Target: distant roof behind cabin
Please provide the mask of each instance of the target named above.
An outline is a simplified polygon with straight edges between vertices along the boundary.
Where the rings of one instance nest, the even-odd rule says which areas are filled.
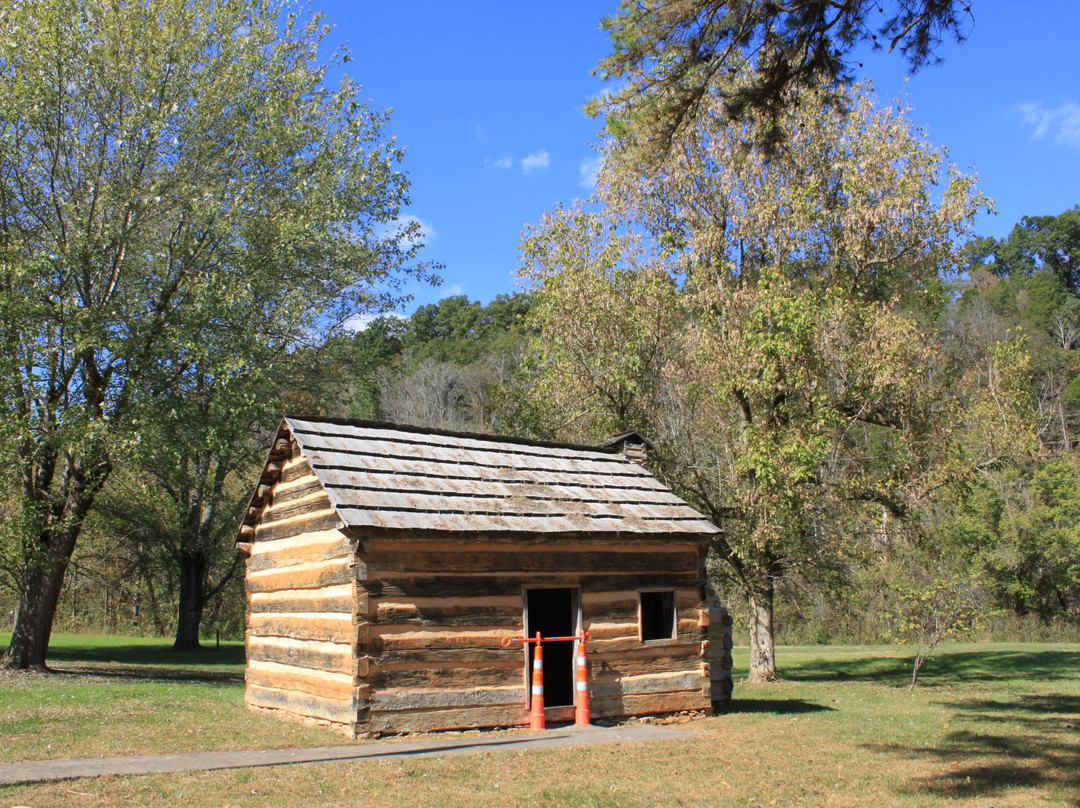
[[[291,433],[346,527],[399,530],[504,533],[716,534],[714,526],[641,467],[613,448],[579,446],[436,430],[357,420],[285,417],[274,442]],[[252,508],[244,524],[253,526],[259,508]]]

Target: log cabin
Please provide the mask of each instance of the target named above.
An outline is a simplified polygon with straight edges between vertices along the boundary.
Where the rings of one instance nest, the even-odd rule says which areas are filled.
[[[633,432],[600,447],[585,447],[340,419],[287,417],[281,422],[239,533],[237,546],[246,553],[246,705],[305,723],[323,724],[354,738],[383,734],[528,724],[532,648],[522,637],[586,634],[588,694],[594,719],[716,708],[731,697],[731,620],[707,587],[704,557],[716,528],[644,470],[646,442]],[[572,663],[576,642],[544,643],[546,716],[550,722],[572,718],[576,693]]]

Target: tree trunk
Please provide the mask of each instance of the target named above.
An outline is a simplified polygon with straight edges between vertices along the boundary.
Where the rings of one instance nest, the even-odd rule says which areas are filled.
[[[192,554],[179,556],[180,584],[177,631],[173,649],[179,651],[200,649],[199,635],[203,612],[207,598],[204,591],[204,587],[208,566],[208,560],[205,554]]]
[[[74,525],[58,533],[47,532],[39,537],[36,550],[24,563],[20,585],[20,597],[9,647],[0,659],[0,669],[47,671],[46,658],[53,623],[66,572],[79,530],[78,526]]]
[[[751,586],[748,596],[750,612],[750,664],[748,681],[752,683],[768,683],[780,680],[776,671],[774,649],[774,586],[771,576]]]

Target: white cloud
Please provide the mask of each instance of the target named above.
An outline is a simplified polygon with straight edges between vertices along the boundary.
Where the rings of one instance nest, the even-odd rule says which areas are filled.
[[[597,174],[602,162],[602,158],[598,157],[584,158],[579,167],[579,183],[581,187],[591,190],[595,189],[597,180]]]
[[[550,164],[550,158],[546,149],[541,149],[538,151],[528,155],[522,159],[521,164],[523,173],[528,174],[535,170],[542,170],[548,168]]]
[[[365,312],[357,314],[346,320],[343,324],[343,328],[347,331],[352,332],[363,331],[376,319],[383,317],[391,317],[403,320],[408,320],[408,315],[392,311],[379,313]]]
[[[507,170],[513,166],[513,160],[508,156],[503,156],[496,159],[489,158],[485,158],[484,163],[485,167]]]
[[[607,85],[598,92],[594,94],[590,97],[589,101],[603,104],[619,93],[628,86],[627,82],[620,82]]]
[[[478,124],[474,124],[474,131],[475,135],[478,140],[483,139],[483,130],[482,126]]]
[[[433,226],[414,215],[407,214],[397,218],[394,222],[387,224],[383,235],[397,239],[405,249],[420,244],[429,244],[437,238],[437,232]],[[405,233],[413,225],[417,225],[419,231],[409,234]]]
[[[462,295],[465,289],[461,283],[455,283],[441,290],[441,297],[447,297]]]
[[[1074,101],[1068,101],[1055,108],[1048,108],[1038,102],[1020,104],[1016,108],[1022,118],[1022,122],[1031,129],[1032,140],[1050,139],[1057,144],[1080,150],[1080,104]]]

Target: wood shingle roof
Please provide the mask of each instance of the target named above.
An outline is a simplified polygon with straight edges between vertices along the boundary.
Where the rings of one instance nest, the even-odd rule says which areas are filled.
[[[712,534],[717,529],[641,467],[611,448],[571,446],[337,419],[284,418],[277,439],[291,435],[326,492],[344,526],[396,530],[501,533],[639,533]],[[252,508],[244,524],[255,522]]]

